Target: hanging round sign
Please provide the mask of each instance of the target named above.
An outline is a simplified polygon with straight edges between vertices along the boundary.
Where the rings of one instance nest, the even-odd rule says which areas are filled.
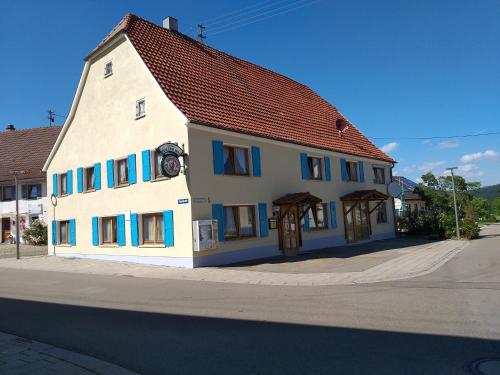
[[[181,168],[181,164],[177,156],[173,154],[167,154],[162,157],[161,162],[161,168],[164,175],[168,177],[175,177],[179,175]]]

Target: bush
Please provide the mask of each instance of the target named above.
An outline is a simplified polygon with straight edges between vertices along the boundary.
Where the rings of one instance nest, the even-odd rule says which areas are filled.
[[[47,245],[48,241],[48,232],[47,227],[42,221],[36,220],[30,227],[24,230],[22,237],[24,241],[28,244],[38,246],[43,245]]]
[[[462,221],[462,222],[460,226],[460,231],[461,237],[468,239],[473,239],[478,238],[480,230],[480,229],[477,223],[473,220],[467,218]]]

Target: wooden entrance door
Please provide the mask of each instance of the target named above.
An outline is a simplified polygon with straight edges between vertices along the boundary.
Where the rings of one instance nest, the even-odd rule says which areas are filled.
[[[368,201],[362,201],[360,202],[344,203],[344,217],[346,232],[346,238],[348,243],[356,242],[368,239],[371,231],[368,210]]]
[[[285,255],[299,255],[300,237],[300,228],[298,214],[298,210],[296,205],[291,205],[289,206],[284,206],[280,207],[280,241],[282,250]]]
[[[1,242],[6,242],[11,232],[11,223],[10,218],[2,218],[1,224],[2,223]]]

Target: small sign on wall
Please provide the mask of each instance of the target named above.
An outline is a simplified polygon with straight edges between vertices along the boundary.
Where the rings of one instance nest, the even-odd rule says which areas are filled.
[[[189,199],[187,198],[181,198],[183,199],[178,199],[178,203],[179,205],[183,204],[187,204],[189,203]]]

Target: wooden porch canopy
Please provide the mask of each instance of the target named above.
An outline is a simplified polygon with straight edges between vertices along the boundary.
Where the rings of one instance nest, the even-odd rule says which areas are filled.
[[[308,192],[302,192],[298,193],[291,193],[277,199],[273,201],[273,204],[277,206],[297,206],[300,213],[299,220],[301,220],[309,209],[312,211],[315,222],[317,222],[317,214],[316,205],[322,202],[321,199],[313,195]]]
[[[377,190],[373,189],[374,190],[358,190],[351,193],[345,195],[341,197],[341,200],[345,202],[355,202],[351,207],[345,214],[346,215],[356,207],[356,205],[363,201],[378,201],[375,207],[369,211],[369,215],[378,208],[384,201],[388,199],[387,195]]]

